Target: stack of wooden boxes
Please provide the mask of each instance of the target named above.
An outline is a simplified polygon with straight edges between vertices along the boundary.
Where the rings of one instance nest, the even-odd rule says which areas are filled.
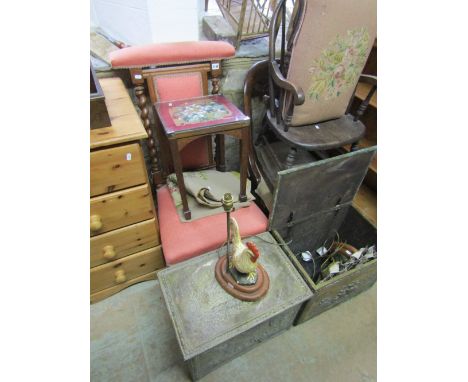
[[[90,157],[90,192],[91,276],[91,303],[100,300],[138,282],[155,278],[156,270],[164,267],[164,260],[160,243],[158,224],[140,140],[147,138],[147,134],[124,86],[121,80],[117,78],[100,79],[112,126],[91,130],[90,146],[91,150]]]

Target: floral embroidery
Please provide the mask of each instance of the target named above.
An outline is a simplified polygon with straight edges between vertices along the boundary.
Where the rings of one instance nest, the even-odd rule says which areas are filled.
[[[182,105],[174,107],[170,109],[170,114],[176,126],[212,121],[225,118],[231,115],[230,110],[224,105],[211,100],[200,100],[202,101],[187,102]]]
[[[369,42],[369,34],[365,27],[347,31],[346,37],[337,36],[322,53],[320,57],[314,60],[313,65],[309,70],[312,74],[311,85],[308,91],[309,97],[314,100],[319,100],[322,95],[326,101],[339,96],[346,89],[353,85],[356,81],[366,61]]]

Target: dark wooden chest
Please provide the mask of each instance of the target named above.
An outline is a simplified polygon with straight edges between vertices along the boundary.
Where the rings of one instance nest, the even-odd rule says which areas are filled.
[[[312,252],[335,237],[359,249],[363,247],[377,244],[377,231],[351,204],[365,176],[369,165],[376,150],[376,146],[303,165],[279,172],[277,177],[269,223],[270,230],[293,264],[302,276],[314,294],[303,306],[294,323],[299,324],[360,293],[375,283],[377,276],[377,260],[372,260],[326,281],[315,283],[310,270],[300,255],[304,250]]]

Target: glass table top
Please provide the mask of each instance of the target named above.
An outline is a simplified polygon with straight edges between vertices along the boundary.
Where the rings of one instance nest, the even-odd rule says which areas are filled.
[[[183,131],[239,122],[248,122],[249,118],[242,113],[236,106],[222,95],[211,95],[202,97],[172,101],[155,103],[155,108],[158,114],[164,129],[167,134],[177,133]]]

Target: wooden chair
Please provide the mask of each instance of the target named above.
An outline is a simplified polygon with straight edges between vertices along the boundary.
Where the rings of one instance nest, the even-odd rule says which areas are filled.
[[[148,145],[154,184],[160,185],[164,178],[164,156],[157,157],[156,145],[166,147],[169,155],[168,145],[158,140],[153,132],[150,116],[152,109],[148,103],[168,101],[174,97],[173,91],[179,92],[178,87],[182,84],[183,96],[187,95],[187,78],[194,83],[196,77],[201,78],[198,89],[200,96],[208,95],[210,78],[214,95],[221,89],[219,84],[222,71],[222,59],[233,57],[235,53],[234,47],[222,41],[199,41],[182,43],[158,44],[117,51],[111,55],[111,61],[114,68],[130,69],[142,120],[149,136]],[[171,265],[213,250],[222,246],[226,238],[225,214],[218,214],[205,217],[189,222],[182,223],[167,184],[156,189],[161,241],[166,264]],[[254,236],[267,230],[268,220],[256,204],[252,203],[247,207],[238,209],[232,213],[239,223],[242,237]],[[224,161],[223,150],[216,144],[218,152],[216,156],[221,163]],[[168,87],[165,80],[169,78],[178,78]],[[158,124],[155,129],[159,137],[163,124]],[[242,129],[249,134],[250,127],[247,121],[247,128]],[[196,145],[195,141],[185,147]],[[246,141],[251,143],[248,135]]]
[[[212,94],[218,94],[220,88],[219,83],[222,72],[221,63],[222,59],[233,57],[235,53],[234,47],[226,42],[216,41],[195,41],[178,43],[156,44],[130,47],[113,52],[110,57],[113,68],[129,69],[132,83],[134,87],[138,105],[141,111],[141,118],[149,137],[147,142],[153,185],[164,184],[167,175],[174,171],[169,143],[156,117],[153,134],[151,119],[151,108],[148,103],[162,102],[185,98],[199,97],[208,95],[208,82],[211,78]],[[184,169],[201,169],[215,166],[211,137],[202,137],[185,148],[181,154],[182,165]],[[224,172],[224,138],[220,133],[216,138],[217,169]]]
[[[365,127],[359,119],[366,109],[377,87],[377,79],[373,76],[361,74],[375,39],[376,31],[376,0],[296,0],[297,9],[291,22],[291,34],[287,42],[285,22],[286,0],[281,0],[275,9],[270,26],[269,59],[256,64],[247,75],[244,91],[245,114],[251,115],[250,104],[254,83],[266,78],[267,89],[264,97],[267,107],[262,128],[256,142],[260,143],[271,132],[289,147],[287,153],[281,157],[276,149],[272,150],[269,166],[276,163],[277,171],[297,164],[298,150],[303,157],[302,151],[313,152],[319,155],[325,151],[342,147],[351,144],[352,150],[356,150],[358,142],[365,134]],[[349,111],[358,81],[365,82],[371,85],[367,96],[361,104],[355,115],[350,115]],[[253,180],[259,182],[260,174],[256,166],[258,161],[253,150],[250,160],[251,173]],[[281,49],[279,58],[275,54],[275,44],[280,33]],[[276,173],[272,171],[272,176],[266,175],[267,184],[272,187]]]

